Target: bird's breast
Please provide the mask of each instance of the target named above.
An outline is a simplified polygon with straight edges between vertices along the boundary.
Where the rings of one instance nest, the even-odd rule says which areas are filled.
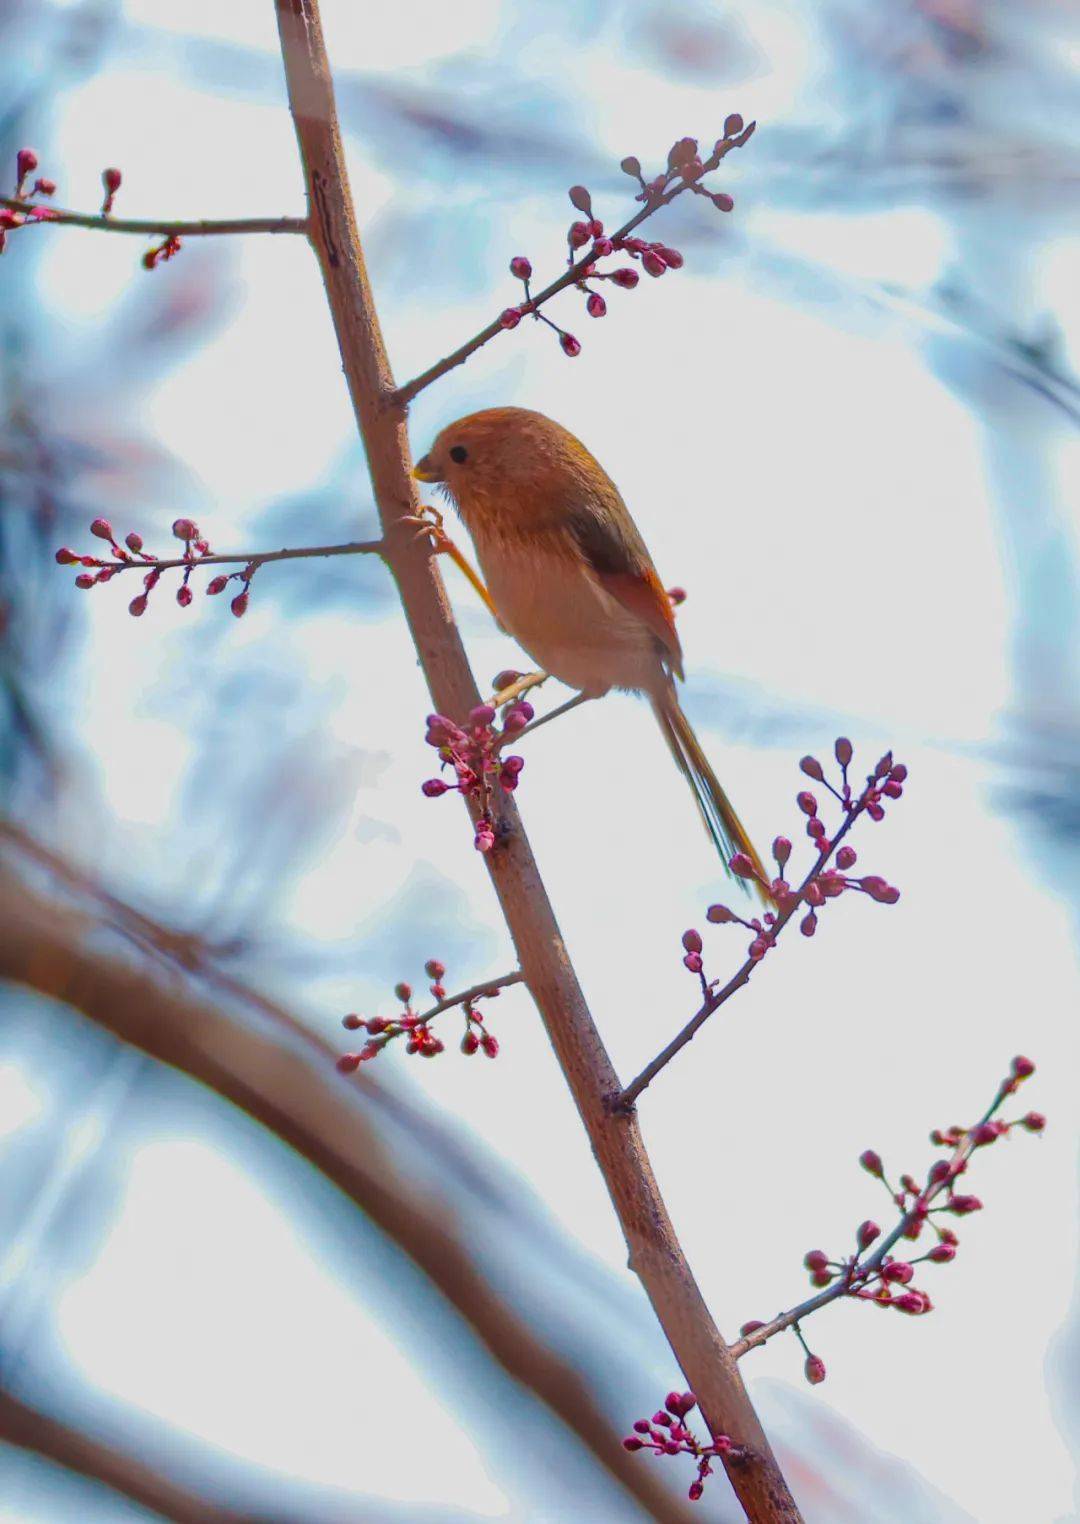
[[[651,689],[663,673],[655,640],[641,621],[604,590],[576,549],[551,536],[511,540],[476,526],[474,540],[483,575],[502,623],[540,667],[571,687],[598,694],[612,688]]]

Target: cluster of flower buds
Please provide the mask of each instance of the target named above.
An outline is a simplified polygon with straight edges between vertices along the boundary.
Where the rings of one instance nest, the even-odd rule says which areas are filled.
[[[496,845],[492,804],[496,786],[509,794],[515,790],[525,763],[522,757],[515,755],[502,756],[502,748],[524,730],[535,714],[532,706],[521,697],[503,707],[501,727],[496,725],[496,710],[489,704],[478,705],[470,712],[464,728],[441,714],[427,716],[426,742],[438,750],[442,764],[453,769],[457,782],[450,783],[441,778],[430,778],[422,784],[422,793],[430,799],[451,791],[458,791],[476,802],[480,811],[475,833],[475,847],[482,852],[489,852]],[[496,690],[503,686],[497,678]],[[514,674],[499,674],[503,678]]]
[[[930,1296],[914,1284],[917,1264],[947,1264],[956,1257],[959,1239],[948,1218],[965,1217],[983,1208],[980,1198],[956,1188],[961,1176],[966,1175],[972,1155],[1016,1128],[1039,1134],[1046,1126],[1045,1116],[1033,1111],[1008,1122],[995,1116],[1000,1107],[1036,1069],[1030,1058],[1017,1055],[983,1119],[969,1128],[954,1126],[931,1132],[933,1145],[951,1149],[951,1157],[933,1162],[922,1182],[905,1172],[894,1186],[888,1179],[879,1153],[867,1148],[858,1159],[865,1172],[882,1182],[900,1219],[884,1241],[880,1224],[868,1218],[855,1230],[855,1251],[847,1257],[831,1258],[821,1249],[810,1250],[802,1261],[815,1291],[824,1295],[798,1310],[802,1317],[834,1297],[847,1296],[911,1316],[920,1316],[934,1309]],[[807,1349],[797,1322],[789,1322],[807,1352],[806,1376],[813,1385],[825,1379],[825,1364]],[[916,1243],[928,1228],[936,1240],[923,1254],[897,1256],[888,1251],[903,1241]],[[753,1319],[739,1330],[746,1340],[769,1326]]]
[[[180,252],[181,246],[181,238],[175,234],[168,234],[161,243],[146,250],[142,257],[143,268],[149,271],[154,270],[159,263],[168,261]]]
[[[707,1445],[702,1445],[684,1421],[698,1403],[694,1393],[672,1391],[666,1396],[664,1408],[654,1413],[650,1419],[639,1419],[633,1423],[633,1434],[623,1440],[624,1449],[632,1452],[647,1450],[657,1455],[690,1455],[697,1460],[697,1476],[688,1489],[689,1500],[696,1501],[702,1497],[705,1479],[712,1474],[712,1462],[724,1455],[738,1455],[741,1447],[735,1445],[727,1435],[721,1435]]]
[[[734,113],[725,121],[723,137],[717,141],[711,154],[703,159],[696,139],[682,138],[670,149],[666,171],[647,182],[643,177],[639,160],[631,156],[623,160],[621,167],[640,183],[637,199],[644,207],[621,228],[608,234],[602,221],[595,214],[589,190],[580,184],[569,188],[569,198],[579,217],[571,223],[566,233],[568,274],[538,297],[532,295],[533,264],[524,254],[510,260],[510,273],[523,284],[523,300],[503,311],[498,321],[503,330],[515,329],[526,315],[544,323],[557,334],[561,348],[568,357],[577,357],[582,347],[578,338],[551,320],[540,307],[558,291],[572,285],[584,295],[586,314],[595,319],[607,314],[607,301],[593,283],[607,281],[627,291],[639,285],[639,272],[631,265],[619,264],[614,268],[601,268],[601,262],[623,256],[637,262],[653,279],[683,267],[683,254],[663,243],[634,237],[633,230],[650,215],[686,189],[707,197],[720,211],[732,211],[732,196],[707,189],[702,180],[733,148],[743,146],[753,133],[755,124],[744,125],[742,117]]]
[[[25,146],[16,153],[16,180],[12,199],[28,202],[35,196],[51,197],[56,191],[56,182],[44,177],[38,177],[31,180],[39,166],[38,154],[31,148]],[[32,205],[22,209],[0,206],[0,255],[4,252],[8,234],[25,225],[53,219],[55,215],[48,207]]]
[[[445,1045],[432,1029],[431,1022],[444,1012],[458,1006],[465,1016],[465,1029],[460,1044],[461,1051],[468,1057],[481,1050],[488,1058],[495,1058],[499,1051],[498,1041],[487,1029],[477,1005],[478,1000],[497,998],[501,991],[497,984],[457,996],[448,996],[444,982],[446,967],[437,959],[429,959],[424,969],[431,982],[429,988],[436,1004],[427,1011],[418,1013],[412,1006],[413,991],[409,984],[399,981],[393,992],[403,1007],[399,1015],[388,1018],[378,1016],[366,1019],[352,1012],[343,1018],[343,1026],[350,1031],[366,1031],[368,1039],[360,1050],[342,1055],[336,1062],[339,1073],[353,1073],[363,1063],[376,1057],[386,1046],[397,1038],[405,1038],[405,1053],[431,1058],[443,1053]]]
[[[863,813],[876,822],[882,820],[887,802],[901,798],[908,768],[894,762],[891,751],[880,759],[856,797],[847,774],[854,753],[851,742],[842,736],[835,741],[834,752],[840,771],[836,786],[829,781],[820,762],[812,756],[803,757],[799,765],[804,774],[824,786],[837,802],[842,817],[831,839],[814,794],[803,789],[795,799],[806,819],[806,830],[818,857],[800,888],[792,887],[786,870],[793,851],[791,839],[778,835],[771,846],[778,873],[767,879],[748,855],[739,852],[728,863],[732,872],[742,879],[755,882],[776,908],[760,917],[743,917],[722,903],[709,906],[706,918],[713,924],[738,923],[753,934],[747,951],[750,961],[759,962],[774,945],[780,931],[802,905],[807,907],[798,924],[804,937],[816,934],[819,912],[828,901],[850,891],[861,892],[877,903],[896,904],[901,892],[879,875],[852,876],[858,854],[842,839]],[[685,933],[686,967],[701,974],[701,940],[696,932]],[[697,947],[690,947],[686,937],[697,938]],[[828,864],[835,851],[835,866]]]
[[[110,580],[119,573],[145,567],[142,592],[129,602],[129,613],[138,618],[146,612],[150,595],[166,571],[180,570],[181,580],[175,599],[182,608],[190,606],[194,598],[190,582],[193,570],[211,554],[211,547],[192,518],[180,517],[172,523],[172,533],[184,546],[182,555],[174,558],[161,558],[145,549],[141,534],[129,532],[120,546],[108,520],[99,517],[90,524],[90,534],[110,544],[112,555],[106,558],[80,554],[65,546],[56,551],[55,560],[60,566],[77,565],[87,569],[76,576],[75,585],[84,591]],[[207,595],[217,595],[223,592],[230,581],[236,580],[242,585],[229,604],[235,617],[243,617],[249,605],[251,583],[260,562],[252,561],[236,572],[214,576],[206,586]]]

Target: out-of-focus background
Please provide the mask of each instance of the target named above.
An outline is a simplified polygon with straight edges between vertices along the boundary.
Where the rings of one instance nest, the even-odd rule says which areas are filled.
[[[905,799],[856,841],[862,863],[903,888],[892,910],[860,899],[830,907],[814,942],[790,941],[642,1103],[646,1141],[702,1286],[725,1332],[801,1298],[807,1248],[847,1252],[854,1224],[888,1205],[855,1160],[874,1145],[894,1172],[926,1168],[929,1128],[976,1117],[1017,1050],[1040,1064],[1024,1096],[1051,1124],[980,1155],[958,1260],[923,1277],[936,1311],[917,1321],[840,1303],[806,1325],[829,1379],[811,1391],[790,1338],[747,1359],[750,1386],[812,1524],[1055,1524],[1077,1518],[1076,969],[1080,756],[1076,501],[1080,466],[1077,6],[1068,0],[757,0],[749,5],[480,0],[371,7],[323,0],[355,195],[394,369],[403,381],[515,300],[511,255],[555,274],[576,181],[611,225],[632,206],[622,156],[658,165],[676,136],[714,137],[734,109],[761,126],[719,181],[737,201],[727,219],[687,196],[655,226],[686,268],[611,299],[602,323],[565,295],[552,314],[584,343],[570,362],[542,327],[523,323],[417,400],[413,447],[469,409],[507,401],[545,410],[581,435],[619,483],[667,581],[685,585],[686,705],[756,837],[798,832],[796,758],[850,733],[865,763],[890,744],[911,769]],[[138,240],[40,227],[15,234],[0,265],[0,580],[6,983],[0,993],[0,1420],[55,1456],[0,1445],[0,1521],[138,1521],[137,1468],[165,1516],[198,1519],[607,1521],[686,1516],[684,1462],[612,1456],[612,1444],[678,1377],[634,1278],[559,1073],[525,993],[509,990],[492,1009],[498,1062],[447,1055],[423,1066],[392,1050],[352,1082],[331,1072],[344,1010],[391,1014],[393,984],[440,956],[454,988],[509,970],[514,960],[460,807],[421,799],[425,694],[388,576],[368,558],[264,568],[242,622],[211,600],[181,611],[164,584],[136,623],[125,583],[79,594],[51,557],[101,513],[163,552],[176,514],[193,515],[220,550],[364,537],[375,518],[317,272],[302,239],[196,241],[150,275]],[[64,206],[94,209],[105,165],[122,167],[121,215],[182,218],[301,213],[303,200],[270,0],[0,2],[0,164],[32,143]],[[634,1074],[696,1004],[677,940],[725,885],[643,705],[612,696],[529,742],[520,800],[570,946],[621,1073]],[[321,1166],[183,1071],[193,1061],[302,1113]],[[451,591],[480,681],[522,660],[451,567]],[[705,937],[711,972],[737,966],[745,938],[719,926]],[[720,1476],[696,1516],[735,1518]],[[159,1064],[115,1033],[175,1043]],[[72,1471],[94,1469],[112,1459],[120,1491]]]

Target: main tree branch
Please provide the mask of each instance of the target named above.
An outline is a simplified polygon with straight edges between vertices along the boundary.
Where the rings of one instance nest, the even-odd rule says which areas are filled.
[[[524,974],[576,1104],[626,1238],[630,1259],[714,1435],[728,1434],[739,1448],[738,1459],[726,1459],[729,1478],[747,1516],[757,1524],[795,1524],[801,1517],[732,1358],[696,1284],[663,1202],[634,1115],[614,1115],[609,1102],[622,1088],[584,998],[518,814],[509,798],[502,811],[500,842],[484,857]],[[288,90],[309,200],[312,241],[317,253],[387,545],[386,553],[435,707],[442,714],[465,716],[480,701],[435,559],[416,542],[409,521],[418,511],[402,397],[395,387],[364,262],[350,191],[317,0],[275,0]]]

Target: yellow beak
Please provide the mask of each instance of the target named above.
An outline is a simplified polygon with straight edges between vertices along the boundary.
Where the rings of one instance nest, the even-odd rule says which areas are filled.
[[[429,456],[425,456],[415,464],[412,474],[416,480],[426,483],[436,483],[442,481],[442,477],[432,464]]]

